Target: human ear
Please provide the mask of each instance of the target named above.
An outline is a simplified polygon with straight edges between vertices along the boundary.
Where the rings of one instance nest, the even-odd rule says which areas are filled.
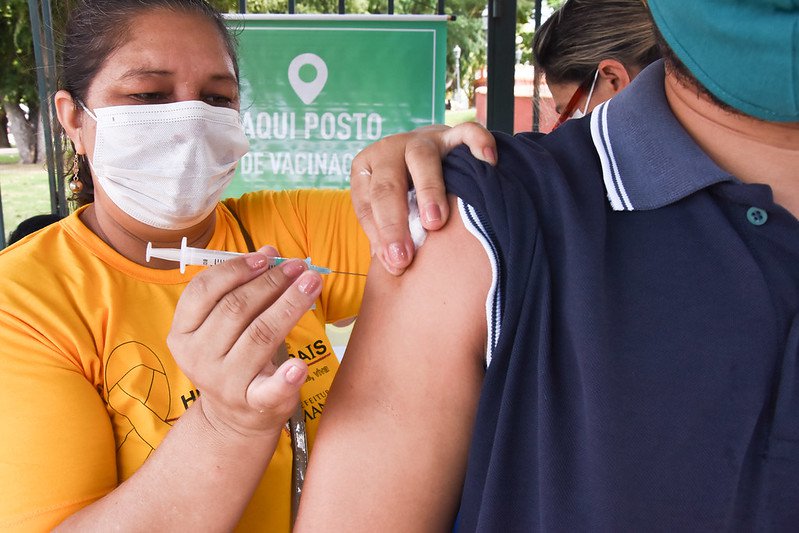
[[[64,90],[59,90],[54,97],[57,116],[59,121],[65,132],[74,144],[76,154],[82,155],[86,154],[86,148],[83,142],[81,112],[77,107],[70,93]]]
[[[605,59],[598,64],[599,78],[604,81],[611,89],[613,96],[630,84],[631,80],[630,74],[622,63],[613,59]]]

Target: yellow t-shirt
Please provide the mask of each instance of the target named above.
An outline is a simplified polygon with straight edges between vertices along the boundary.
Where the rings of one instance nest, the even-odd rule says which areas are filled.
[[[188,267],[185,276],[174,270],[157,270],[138,265],[119,255],[82,224],[76,213],[0,253],[0,414],[0,530],[40,531],[50,529],[76,510],[100,498],[133,474],[156,448],[170,428],[200,394],[172,359],[165,341],[179,295],[200,267]],[[243,252],[248,251],[238,225],[228,209],[235,209],[257,247],[270,243],[285,257],[311,257],[314,264],[340,271],[367,273],[369,258],[369,243],[358,225],[347,191],[265,191],[226,201],[216,207],[216,228],[207,248]],[[305,314],[286,340],[291,355],[306,361],[311,368],[300,395],[311,445],[331,381],[339,365],[323,325],[356,315],[365,289],[363,276],[327,275],[316,309]],[[241,522],[239,530],[289,531],[291,450],[289,435],[285,431],[264,477]]]

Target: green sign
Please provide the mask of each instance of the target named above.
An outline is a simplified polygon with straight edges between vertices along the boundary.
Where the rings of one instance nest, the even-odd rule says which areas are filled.
[[[338,16],[275,16],[239,15],[228,18],[228,26],[238,35],[241,76],[241,112],[245,131],[250,141],[250,151],[240,162],[234,180],[224,194],[231,197],[257,189],[348,188],[351,160],[365,146],[387,135],[443,121],[446,38],[446,16]]]

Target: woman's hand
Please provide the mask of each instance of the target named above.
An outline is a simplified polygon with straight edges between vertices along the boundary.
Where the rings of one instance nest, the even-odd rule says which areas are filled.
[[[260,436],[277,433],[297,407],[299,390],[306,377],[307,367],[302,361],[291,359],[282,362],[281,351],[285,357],[284,339],[303,314],[309,310],[321,291],[322,281],[318,273],[309,270],[302,260],[292,260],[271,269],[267,269],[267,256],[278,256],[275,248],[265,247],[257,252],[234,259],[198,274],[188,285],[179,300],[167,342],[178,364],[201,392],[200,404],[209,423],[223,436],[232,430],[238,436]]]
[[[400,275],[412,261],[414,250],[408,225],[407,191],[409,187],[409,175],[415,188],[423,226],[429,231],[442,228],[450,213],[444,185],[441,160],[458,145],[466,143],[474,157],[492,164],[496,164],[496,144],[490,132],[477,123],[464,123],[451,128],[443,125],[426,126],[407,133],[389,136],[367,147],[353,159],[351,174],[351,195],[357,216],[372,245],[372,250],[391,274]]]
[[[308,371],[304,362],[293,359],[283,362],[276,359],[287,334],[318,297],[323,283],[318,273],[309,270],[302,260],[293,260],[268,270],[266,256],[277,256],[276,250],[267,247],[199,273],[187,286],[178,303],[167,342],[177,362],[202,394],[180,417],[146,461],[131,477],[101,498],[73,514],[59,527],[64,530],[103,531],[115,529],[121,524],[153,531],[192,530],[233,531],[258,487],[274,453],[284,424],[298,406],[298,393]]]

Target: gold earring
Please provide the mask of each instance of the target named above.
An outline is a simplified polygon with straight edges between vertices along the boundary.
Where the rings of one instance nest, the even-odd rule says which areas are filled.
[[[83,184],[77,176],[73,176],[70,180],[68,184],[69,190],[75,195],[79,195],[83,188]]]
[[[68,184],[68,186],[73,195],[78,195],[83,189],[83,184],[79,177],[79,156],[76,154],[73,162],[72,175]]]

